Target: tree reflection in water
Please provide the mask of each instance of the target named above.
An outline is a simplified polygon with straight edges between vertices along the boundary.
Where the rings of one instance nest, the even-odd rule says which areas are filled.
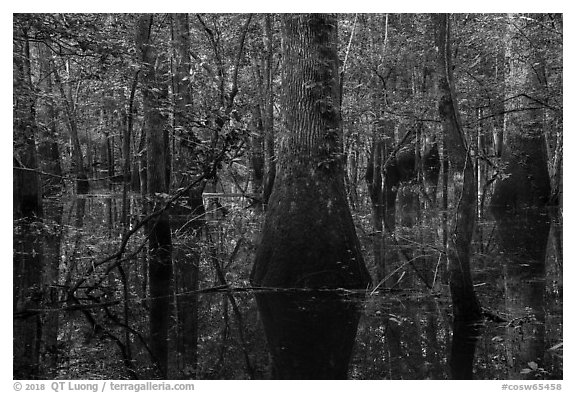
[[[263,324],[273,364],[273,379],[346,379],[350,359],[360,317],[359,302],[336,291],[307,291],[305,292],[269,292],[256,294],[256,299]]]

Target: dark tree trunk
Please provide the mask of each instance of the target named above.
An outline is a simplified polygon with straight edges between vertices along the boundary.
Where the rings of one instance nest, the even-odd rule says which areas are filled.
[[[450,17],[446,14],[439,14],[434,16],[437,25],[438,67],[438,86],[439,100],[438,107],[444,133],[444,141],[453,178],[462,179],[455,185],[456,195],[456,210],[450,226],[448,240],[448,264],[450,288],[454,310],[454,318],[460,320],[474,320],[479,318],[481,314],[481,309],[475,294],[470,269],[471,244],[476,218],[476,185],[474,167],[468,150],[460,120],[454,90],[451,60]]]
[[[261,242],[258,248],[250,281],[257,286],[293,288],[366,288],[370,283],[370,277],[364,263],[345,192],[340,121],[336,18],[331,15],[309,14],[305,15],[285,15],[283,21],[283,131],[278,160],[277,175],[269,203]],[[314,310],[320,306],[316,300],[310,312],[302,312],[297,298],[275,293],[260,293],[256,297],[272,356],[274,378],[345,378],[358,318],[350,303],[339,303],[335,309]]]
[[[199,244],[203,228],[205,224],[205,212],[202,195],[205,185],[205,181],[191,189],[188,195],[188,214],[180,229],[190,244],[180,244],[184,248],[177,251],[174,258],[176,273],[175,282],[176,292],[186,294],[176,299],[176,305],[178,325],[177,334],[177,350],[180,355],[179,364],[180,377],[189,378],[195,378],[198,365],[198,295],[194,292],[198,290],[199,280],[200,253]],[[187,14],[173,14],[173,42],[176,61],[176,79],[174,85],[175,112],[174,117],[175,129],[189,129],[189,120],[192,112],[193,98],[191,87],[187,78],[190,74],[190,63],[189,59],[190,39],[189,23]],[[197,147],[193,145],[190,156],[195,157]],[[196,135],[187,135],[187,137],[195,139]],[[185,155],[189,152],[185,150],[181,153]],[[192,163],[192,168],[198,165]]]
[[[34,234],[33,224],[29,221],[25,221],[20,225],[19,229],[13,239],[14,254],[13,267],[13,312],[24,314],[13,318],[13,379],[39,379],[41,368],[40,361],[43,319],[39,313],[33,312],[28,316],[25,310],[36,310],[42,307],[42,288],[43,250],[41,237]]]
[[[14,80],[13,133],[14,140],[13,211],[14,219],[25,219],[15,222],[19,227],[14,229],[13,248],[14,252],[13,265],[13,313],[24,312],[28,309],[37,309],[41,307],[42,266],[43,249],[41,239],[34,227],[39,217],[43,214],[40,185],[37,170],[36,136],[37,132],[36,115],[36,94],[33,87],[31,77],[30,50],[27,25],[15,22],[13,36],[13,76]],[[40,315],[35,313],[13,319],[13,378],[18,379],[35,379],[39,377],[42,330],[42,320]]]
[[[252,192],[257,195],[263,195],[264,177],[264,165],[265,163],[263,146],[264,148],[264,129],[261,115],[260,106],[256,105],[253,111],[253,117],[252,126],[254,130],[254,133],[251,137],[250,159],[252,168]]]
[[[60,153],[58,145],[57,133],[58,113],[56,105],[53,98],[54,90],[51,72],[50,51],[46,45],[40,45],[39,49],[40,53],[40,67],[41,79],[45,82],[40,84],[46,97],[43,107],[44,110],[39,114],[43,119],[45,126],[41,131],[41,138],[38,147],[38,153],[41,170],[56,176],[41,176],[42,186],[42,194],[45,196],[51,196],[57,194],[61,191],[64,184],[62,174]]]
[[[42,216],[42,209],[41,190],[39,178],[37,171],[38,167],[36,144],[37,131],[36,116],[36,94],[32,85],[31,75],[30,52],[27,28],[22,26],[15,27],[14,36],[15,38],[13,51],[14,83],[14,110],[13,114],[14,162],[14,171],[13,208],[15,218]]]
[[[173,221],[175,229],[181,234],[185,235],[184,240],[174,249],[175,283],[176,292],[183,294],[176,299],[176,308],[178,325],[177,336],[177,349],[179,356],[179,375],[173,377],[178,378],[195,379],[198,366],[198,294],[194,292],[199,289],[199,271],[201,256],[199,244],[205,223],[205,212],[202,195],[204,183],[192,188],[188,203],[191,212],[187,215],[179,215]]]
[[[139,78],[140,71],[137,71],[134,76],[131,86],[128,104],[128,110],[126,114],[126,125],[123,130],[124,134],[122,143],[123,167],[124,182],[128,184],[132,182],[132,154],[131,149],[134,124],[134,101]]]
[[[252,283],[259,286],[300,287],[364,288],[371,282],[364,264],[354,226],[345,195],[341,145],[340,113],[338,106],[338,71],[336,18],[332,16],[313,15],[286,15],[283,21],[284,46],[283,88],[284,132],[278,163],[278,171],[263,230],[263,237],[257,253],[251,276]]]
[[[347,156],[347,167],[346,176],[347,194],[349,198],[350,204],[353,210],[354,210],[358,203],[358,190],[359,172],[358,168],[359,160],[360,159],[358,134],[356,134],[355,141],[349,148]]]
[[[384,151],[384,142],[379,138],[378,134],[379,130],[377,129],[373,136],[372,147],[369,156],[367,165],[366,178],[372,209],[372,224],[374,231],[373,241],[374,263],[376,271],[376,280],[380,283],[386,275],[386,270],[384,254],[384,211],[385,207],[384,198],[384,188],[382,172],[382,167]]]
[[[273,15],[265,14],[263,22],[264,31],[263,40],[266,52],[264,71],[264,103],[261,115],[264,131],[264,147],[265,173],[263,195],[263,200],[266,205],[271,195],[276,175],[275,139],[274,122],[274,115],[273,70],[272,23]]]
[[[61,260],[62,222],[63,208],[63,204],[57,201],[54,205],[46,209],[46,214],[47,218],[57,224],[55,230],[47,233],[43,237],[44,259],[44,263],[42,275],[43,285],[43,303],[44,307],[55,308],[59,307],[59,291],[54,284],[59,282],[59,272]],[[58,338],[60,318],[59,313],[55,312],[47,312],[42,317],[42,338],[40,351],[41,359],[41,367],[40,371],[44,378],[53,378],[57,375],[58,369]]]
[[[31,76],[30,52],[27,27],[15,23],[14,34],[13,61],[14,95],[13,130],[14,143],[13,208],[14,219],[26,219],[19,222],[13,241],[14,256],[13,263],[13,312],[23,312],[28,309],[37,309],[41,306],[42,252],[41,238],[35,234],[34,223],[43,214],[39,177],[37,173],[37,156],[35,143],[37,128],[35,117],[36,96],[32,85]],[[28,316],[13,319],[13,378],[18,379],[35,379],[39,377],[40,365],[40,351],[42,332],[42,321],[40,315],[33,314]]]
[[[106,147],[106,152],[107,170],[107,174],[109,178],[110,178],[114,177],[115,173],[114,156],[114,137],[107,132],[105,133]]]
[[[80,143],[76,118],[76,114],[71,100],[67,96],[58,70],[54,66],[54,77],[59,90],[62,102],[65,110],[66,118],[66,123],[68,127],[72,144],[72,158],[75,169],[76,177],[76,190],[78,194],[86,194],[89,190],[89,185],[86,168],[85,166]],[[88,147],[88,154],[90,153]]]
[[[157,54],[154,46],[150,39],[150,33],[153,21],[151,15],[142,15],[138,21],[136,42],[141,55],[142,65],[142,83],[145,124],[147,159],[147,192],[152,201],[149,213],[156,212],[163,204],[162,200],[154,195],[168,192],[167,182],[165,130],[167,126],[167,119],[160,109],[167,99],[167,85],[162,79],[165,70],[156,68],[155,63],[161,64],[162,60],[157,61]],[[168,370],[168,334],[171,314],[172,246],[169,213],[165,211],[160,213],[148,224],[149,248],[149,257],[150,313],[150,348],[162,375],[166,377]]]
[[[505,77],[507,95],[513,97],[505,102],[504,133],[504,145],[502,158],[505,163],[504,172],[507,176],[499,178],[496,183],[491,203],[491,207],[515,210],[527,206],[543,206],[548,202],[551,192],[550,180],[547,165],[547,154],[544,129],[544,110],[540,102],[536,102],[533,98],[537,98],[537,88],[543,82],[544,66],[544,60],[532,48],[532,43],[527,40],[525,36],[518,33],[519,26],[525,26],[527,22],[521,18],[517,18],[508,28],[506,43],[506,60],[508,64]]]

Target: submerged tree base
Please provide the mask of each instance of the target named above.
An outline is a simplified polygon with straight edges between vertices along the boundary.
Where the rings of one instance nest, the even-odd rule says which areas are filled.
[[[351,215],[346,204],[345,196],[335,182],[322,181],[315,176],[308,179],[281,179],[272,196],[261,241],[250,280],[256,286],[292,288],[365,288],[370,284],[370,276],[364,264]]]
[[[361,303],[357,300],[346,298],[337,293],[269,293],[256,293],[256,299],[264,327],[273,362],[272,378],[277,379],[346,379],[360,315],[359,307]]]

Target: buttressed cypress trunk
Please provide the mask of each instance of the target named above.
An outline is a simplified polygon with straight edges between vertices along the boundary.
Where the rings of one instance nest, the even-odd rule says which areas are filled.
[[[506,43],[506,60],[508,64],[505,77],[506,85],[506,95],[513,97],[505,102],[504,131],[504,144],[502,158],[506,166],[503,172],[509,176],[500,179],[496,182],[491,204],[493,208],[515,209],[528,206],[544,206],[550,197],[551,191],[550,180],[547,167],[547,156],[544,131],[544,110],[541,104],[545,99],[537,96],[542,89],[540,84],[545,83],[545,70],[543,56],[535,50],[525,33],[518,33],[518,27],[526,29],[528,23],[525,18],[517,18],[510,16],[510,25],[508,29]]]
[[[283,19],[283,124],[280,130],[280,145],[276,179],[270,200],[262,237],[250,279],[254,285],[282,287],[326,287],[365,288],[371,280],[365,267],[345,193],[343,173],[338,80],[337,33],[337,21],[334,16],[318,14],[285,15]]]

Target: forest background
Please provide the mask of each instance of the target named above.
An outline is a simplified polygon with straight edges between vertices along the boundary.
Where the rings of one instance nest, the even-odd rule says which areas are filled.
[[[566,212],[568,214],[565,216],[569,219],[565,221],[564,222],[566,226],[566,231],[569,231],[569,226],[570,218],[569,220],[570,214],[568,209]],[[568,153],[566,159],[565,164],[568,169],[570,164],[569,162],[570,158]],[[568,69],[570,62],[567,56],[564,60],[566,65],[564,66]],[[564,186],[566,190],[569,190],[570,184],[571,183],[565,183]],[[569,139],[568,136],[565,140],[565,145],[569,145]],[[565,25],[569,25],[570,24],[565,21]],[[569,117],[567,117],[565,121],[569,121]],[[9,157],[6,153],[5,157]],[[566,129],[569,129],[568,126],[566,126]],[[568,82],[566,86],[569,86]],[[569,246],[568,244],[567,247]]]

